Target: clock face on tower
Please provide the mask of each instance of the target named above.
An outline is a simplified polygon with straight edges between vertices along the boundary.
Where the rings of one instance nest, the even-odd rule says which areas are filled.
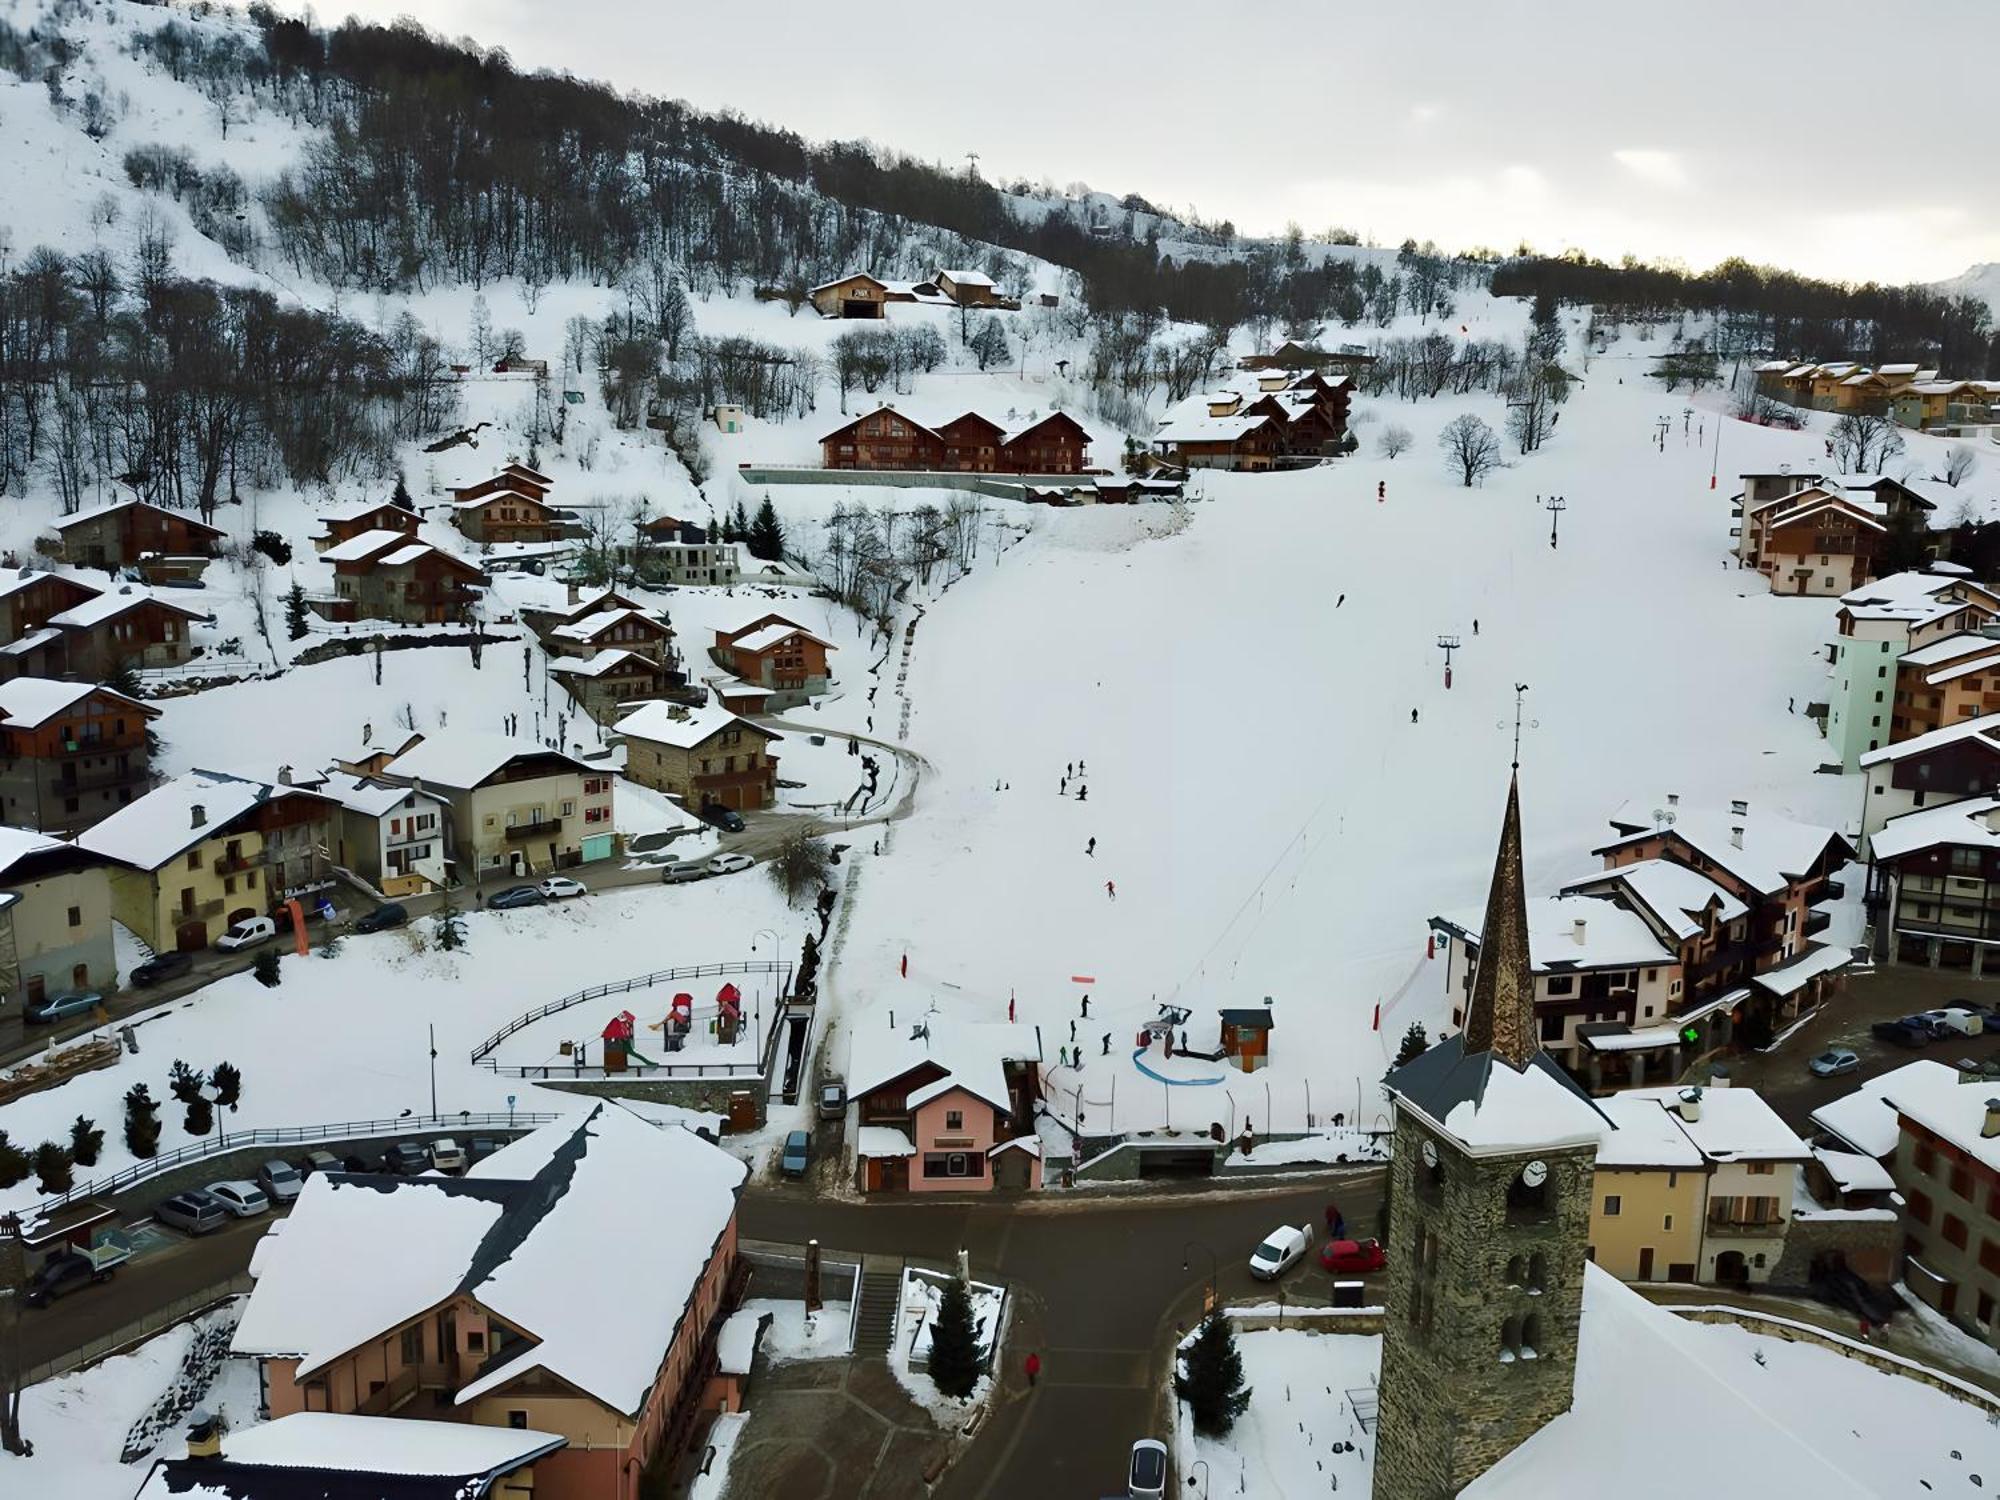
[[[1522,1171],[1522,1180],[1530,1187],[1540,1187],[1546,1180],[1548,1173],[1546,1163],[1538,1159],[1528,1162]]]
[[[1427,1140],[1423,1143],[1421,1150],[1422,1159],[1427,1167],[1435,1168],[1438,1158],[1438,1152],[1434,1142]]]

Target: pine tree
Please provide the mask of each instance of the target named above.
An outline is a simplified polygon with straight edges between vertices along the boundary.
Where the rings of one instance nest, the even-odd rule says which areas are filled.
[[[71,1187],[73,1179],[71,1154],[65,1147],[55,1141],[45,1141],[36,1148],[33,1158],[38,1188],[42,1193],[51,1194],[66,1192]]]
[[[435,933],[439,948],[448,951],[455,951],[466,947],[466,936],[464,918],[456,903],[447,894],[435,913]]]
[[[89,1118],[79,1115],[73,1123],[70,1134],[70,1152],[75,1162],[86,1167],[95,1165],[99,1158],[105,1133]]]
[[[302,640],[309,632],[309,612],[307,607],[305,591],[300,583],[294,581],[286,597],[285,615],[288,635],[291,640]]]
[[[201,1096],[204,1083],[203,1075],[181,1059],[176,1059],[170,1069],[169,1086],[172,1097],[183,1104],[190,1104]]]
[[[12,1144],[4,1130],[0,1130],[0,1189],[13,1187],[27,1176],[31,1165],[28,1155]]]
[[[279,955],[275,949],[266,948],[259,951],[253,962],[253,975],[263,987],[272,988],[279,986],[282,981],[282,973]]]
[[[739,498],[728,522],[728,533],[726,540],[737,542],[749,541],[751,534],[751,522],[743,501]]]
[[[205,1136],[213,1129],[214,1119],[213,1104],[205,1094],[200,1094],[187,1103],[184,1118],[184,1128],[188,1134],[198,1137]]]
[[[232,1063],[224,1061],[216,1065],[211,1077],[215,1092],[215,1103],[233,1111],[237,1108],[241,1093],[241,1071]]]
[[[945,1283],[932,1329],[928,1373],[942,1395],[962,1399],[971,1395],[983,1371],[988,1351],[979,1339],[980,1329],[975,1325],[971,1301],[964,1283],[955,1277]]]
[[[1175,1395],[1188,1404],[1196,1432],[1213,1437],[1225,1435],[1250,1402],[1252,1393],[1243,1383],[1242,1363],[1231,1323],[1220,1313],[1210,1315],[1180,1361],[1182,1369],[1175,1376]]]
[[[404,510],[414,511],[416,507],[407,487],[405,475],[399,471],[390,503]]]
[[[768,561],[779,561],[783,558],[785,536],[768,493],[764,498],[750,530],[748,541],[752,556]]]
[[[1405,1032],[1395,1059],[1395,1066],[1403,1066],[1422,1054],[1430,1046],[1425,1030],[1421,1023],[1413,1022]]]
[[[152,1098],[146,1084],[134,1084],[124,1097],[126,1112],[124,1136],[128,1150],[137,1158],[148,1159],[156,1155],[161,1127],[158,1118],[158,1103]]]

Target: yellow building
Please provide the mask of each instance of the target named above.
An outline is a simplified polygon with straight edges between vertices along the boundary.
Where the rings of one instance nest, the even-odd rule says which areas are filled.
[[[1590,1225],[1591,1257],[1603,1268],[1624,1281],[1695,1281],[1699,1255],[1705,1161],[1701,1153],[1651,1092],[1613,1094],[1595,1101],[1618,1128],[1608,1133],[1599,1150]]]
[[[539,875],[612,856],[616,846],[613,812],[613,772],[532,741],[487,733],[445,732],[422,738],[376,774],[384,781],[419,787],[444,799],[450,810],[447,856],[455,884],[496,877]]]
[[[111,914],[156,951],[203,949],[235,921],[268,914],[291,898],[329,883],[328,835],[338,805],[302,789],[197,769],[170,781],[88,829],[77,839],[80,846],[111,861]]]

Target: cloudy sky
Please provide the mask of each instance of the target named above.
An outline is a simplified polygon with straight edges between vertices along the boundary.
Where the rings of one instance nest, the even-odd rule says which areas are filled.
[[[1991,0],[1936,0],[1917,8],[1865,0],[1684,0],[1670,7],[1588,0],[1432,0],[1424,7],[1345,0],[1028,0],[960,6],[881,0],[859,7],[772,0],[752,5],[624,0],[318,0],[319,18],[415,16],[434,30],[504,47],[519,67],[561,70],[782,124],[813,138],[867,138],[926,158],[960,164],[973,151],[987,176],[1131,192],[1257,233],[1343,225],[1387,243],[1428,236],[1447,246],[1529,244],[1709,264],[1732,253],[1841,280],[1936,280],[2000,257],[1991,66],[2000,53],[2000,7]]]

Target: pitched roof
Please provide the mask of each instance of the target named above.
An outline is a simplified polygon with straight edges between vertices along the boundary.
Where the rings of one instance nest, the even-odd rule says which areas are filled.
[[[444,799],[429,791],[332,770],[312,789],[353,811],[371,817],[382,817],[413,798],[443,806]]]
[[[135,508],[141,508],[171,517],[192,529],[216,537],[225,536],[224,531],[182,511],[173,510],[136,499],[127,499],[81,510],[52,522],[54,529],[61,531],[117,513]]]
[[[37,830],[0,825],[0,882],[4,882],[14,867],[29,856],[51,850],[71,847],[64,841]]]
[[[1568,972],[1582,969],[1621,968],[1674,962],[1675,955],[1664,947],[1642,917],[1608,899],[1593,896],[1563,895],[1532,899],[1525,904],[1532,969],[1535,973]],[[1482,921],[1477,912],[1435,916],[1432,922],[1475,946],[1481,945]]]
[[[1741,814],[1673,804],[1672,822],[1657,827],[1645,799],[1634,799],[1621,806],[1609,820],[1622,836],[1592,852],[1601,854],[1640,841],[1661,837],[1679,840],[1712,863],[1763,894],[1773,894],[1807,873],[1833,844],[1849,855],[1853,850],[1841,833],[1834,829],[1799,822],[1753,809]],[[1741,845],[1735,841],[1740,828]]]
[[[1627,897],[1650,913],[1678,939],[1692,938],[1704,930],[1693,914],[1705,910],[1712,901],[1718,903],[1717,920],[1725,924],[1747,914],[1747,905],[1697,870],[1671,860],[1650,859],[1616,867],[1567,884],[1563,891],[1594,890],[1610,886],[1622,887]]]
[[[724,730],[732,728],[747,730],[771,741],[781,738],[777,733],[738,717],[711,696],[710,701],[698,708],[658,701],[647,703],[620,719],[615,726],[615,733],[627,739],[638,739],[689,750]]]
[[[563,760],[579,770],[588,771],[592,767],[564,751],[552,749],[536,741],[494,733],[474,731],[441,731],[427,736],[384,768],[393,777],[416,779],[460,790],[475,787],[517,758],[551,757]]]
[[[44,568],[26,567],[0,567],[0,598],[4,598],[29,587],[52,579],[76,589],[87,595],[94,595],[103,591],[84,580]]]
[[[730,649],[741,649],[755,653],[765,651],[796,634],[831,649],[833,644],[801,627],[782,622],[768,625],[730,642]]]
[[[359,533],[319,554],[323,560],[334,563],[363,561],[392,547],[400,547],[409,541],[407,533],[390,529],[373,529]]]
[[[257,1283],[232,1342],[236,1352],[299,1356],[301,1377],[462,1292],[527,1337],[456,1393],[459,1407],[538,1368],[629,1417],[641,1409],[720,1237],[732,1219],[746,1168],[734,1158],[678,1126],[656,1127],[613,1103],[602,1103],[531,1133],[475,1166],[462,1178],[318,1175],[308,1180],[281,1236],[264,1246]],[[578,1293],[577,1277],[609,1244],[644,1245],[647,1273],[620,1281],[617,1317],[605,1318],[596,1300]]]
[[[1891,818],[1869,840],[1871,856],[1878,860],[1893,860],[1939,845],[1968,848],[2000,848],[2000,816],[2000,797],[1988,795],[1922,808]]]
[[[1950,1087],[1981,1094],[1986,1091],[1959,1082],[1956,1069],[1932,1060],[1915,1060],[1861,1083],[1855,1090],[1812,1111],[1810,1121],[1855,1148],[1861,1154],[1879,1161],[1895,1150],[1900,1130],[1895,1109],[1885,1101],[1895,1094],[1908,1099]]]
[[[650,658],[622,648],[609,648],[599,651],[588,658],[554,658],[548,662],[548,671],[555,675],[595,678],[629,663],[636,664],[650,673],[660,673],[662,668]]]
[[[1659,1087],[1625,1090],[1614,1097],[1626,1102],[1648,1101],[1671,1116],[1672,1122],[1705,1158],[1719,1163],[1756,1160],[1804,1162],[1809,1156],[1809,1147],[1754,1089],[1732,1087],[1697,1089]],[[1689,1120],[1677,1108],[1689,1093],[1696,1095],[1696,1119]]]
[[[114,590],[100,593],[50,617],[49,624],[61,628],[88,629],[150,603],[189,619],[205,619],[200,611],[127,582]]]
[[[161,710],[99,684],[56,680],[23,676],[0,684],[0,726],[30,728],[39,726],[95,694],[105,694],[147,719],[157,718]]]
[[[1958,721],[1903,741],[1899,741],[1862,754],[1858,763],[1864,769],[1929,753],[1953,744],[1968,740],[2000,752],[2000,712]]]
[[[935,1015],[901,1029],[871,1026],[850,1033],[847,1084],[849,1096],[859,1098],[929,1063],[944,1069],[944,1079],[920,1092],[927,1099],[957,1086],[1005,1112],[1013,1107],[1007,1090],[1004,1064],[1010,1061],[1040,1060],[1033,1028],[1005,1023],[956,1023]],[[912,1107],[924,1101],[911,1095]]]
[[[165,782],[81,833],[76,840],[79,846],[139,870],[154,871],[189,848],[217,835],[227,824],[259,805],[291,797],[314,797],[312,792],[225,773],[196,769]]]
[[[552,636],[568,640],[585,641],[593,639],[628,619],[641,621],[654,627],[662,633],[670,633],[670,627],[657,613],[643,609],[616,607],[571,620],[550,632]]]
[[[544,510],[553,509],[546,500],[517,490],[501,489],[470,498],[455,499],[451,502],[453,509],[462,510],[478,508],[501,501],[514,501]]]

